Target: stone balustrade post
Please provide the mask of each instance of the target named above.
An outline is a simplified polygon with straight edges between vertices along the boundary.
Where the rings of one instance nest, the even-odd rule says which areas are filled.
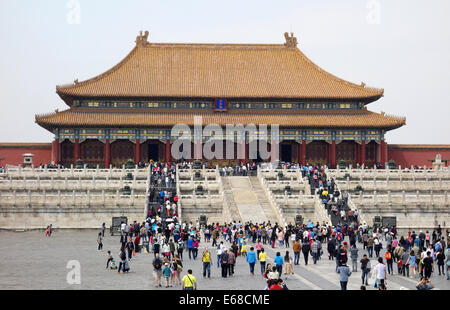
[[[88,207],[90,207],[91,201],[91,193],[89,189],[87,191],[87,203]]]
[[[72,179],[74,176],[74,171],[73,164],[71,164],[70,168],[71,174]]]
[[[31,191],[29,188],[27,192],[28,200],[28,205],[31,206],[32,199],[31,195]]]
[[[44,189],[42,194],[43,198],[42,205],[45,206],[46,204],[46,190]]]
[[[406,204],[406,199],[405,192],[403,189],[402,194],[402,204]]]
[[[387,192],[388,204],[392,203],[391,202],[391,191],[389,191]]]
[[[13,191],[13,195],[14,207],[17,203],[17,194],[15,188]]]
[[[447,206],[448,202],[448,191],[446,190],[444,194],[445,194],[445,203]]]
[[[64,178],[65,190],[68,190],[69,189],[68,182],[68,177],[67,176]]]
[[[72,203],[75,207],[76,203],[76,193],[74,189],[72,192]]]
[[[105,192],[103,188],[102,191],[102,195],[101,193],[102,197],[102,201],[104,207],[105,205]]]
[[[434,205],[434,195],[433,190],[430,191],[431,199],[431,204]]]
[[[58,190],[58,206],[61,206],[61,192],[62,191]]]
[[[54,189],[54,178],[55,177],[51,176],[50,188],[53,189]]]

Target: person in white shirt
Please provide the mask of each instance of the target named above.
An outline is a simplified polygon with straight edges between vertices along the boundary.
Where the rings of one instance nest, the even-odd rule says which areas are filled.
[[[378,259],[378,263],[376,264],[374,269],[376,276],[376,281],[378,284],[379,285],[383,284],[384,286],[386,285],[385,281],[387,280],[386,273],[386,266],[383,262],[383,260],[380,256]]]

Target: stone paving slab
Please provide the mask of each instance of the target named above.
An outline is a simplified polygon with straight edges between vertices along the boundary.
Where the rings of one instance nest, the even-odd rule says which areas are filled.
[[[85,231],[56,231],[50,238],[44,237],[44,233],[36,231],[22,232],[0,231],[0,249],[2,256],[0,263],[0,289],[108,289],[119,290],[134,289],[167,290],[180,289],[180,287],[168,288],[155,288],[151,264],[154,254],[137,253],[130,263],[131,270],[129,274],[119,274],[111,270],[105,270],[107,250],[111,250],[114,258],[118,261],[118,254],[120,246],[118,236],[105,235],[103,251],[97,251],[96,238],[98,231],[94,230]],[[198,278],[199,289],[227,290],[232,289],[247,289],[262,290],[265,286],[265,280],[260,274],[260,268],[258,262],[255,267],[255,276],[250,276],[248,265],[243,257],[238,257],[234,276],[230,278],[221,278],[221,269],[217,267],[217,261],[215,249],[211,249],[213,264],[211,271],[212,275],[211,279],[203,279],[202,274],[201,252],[205,246],[211,246],[201,241],[198,260],[189,260],[186,250],[184,254],[184,269],[182,275],[186,273],[187,269],[193,269],[194,275]],[[324,256],[314,265],[310,256],[309,263],[306,267],[301,254],[299,266],[294,266],[295,275],[288,275],[285,282],[290,289],[305,290],[340,289],[338,275],[335,271],[335,261],[329,261],[325,250]],[[414,290],[418,280],[395,275],[388,276],[387,288],[391,290],[408,289]],[[69,271],[66,264],[71,260],[79,260],[81,268],[81,284],[68,284],[66,278]],[[434,272],[432,279],[438,289],[450,289],[450,281]],[[265,248],[269,257],[268,262],[273,263],[273,259],[278,250],[283,256],[288,249],[293,258],[292,249],[283,247],[272,249],[267,244]],[[358,269],[350,278],[348,288],[358,290],[361,284],[361,273]],[[360,248],[360,257],[367,252]],[[369,285],[368,290],[375,289]],[[393,270],[396,274],[396,265]]]

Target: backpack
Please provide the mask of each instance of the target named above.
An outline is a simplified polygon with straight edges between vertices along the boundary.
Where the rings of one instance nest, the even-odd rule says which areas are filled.
[[[160,259],[158,258],[157,260],[156,258],[153,264],[154,268],[156,269],[160,269],[162,265],[162,263]]]
[[[390,252],[386,252],[385,254],[385,258],[386,260],[390,260],[391,258],[391,253]]]
[[[123,260],[126,260],[126,253],[125,252],[121,252],[120,254],[120,258]]]

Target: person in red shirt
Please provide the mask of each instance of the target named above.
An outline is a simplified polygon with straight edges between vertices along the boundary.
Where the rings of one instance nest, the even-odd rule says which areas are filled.
[[[269,286],[269,290],[281,290],[283,289],[282,286],[279,285],[279,281],[277,280],[269,280],[269,282],[272,282],[267,286]]]

